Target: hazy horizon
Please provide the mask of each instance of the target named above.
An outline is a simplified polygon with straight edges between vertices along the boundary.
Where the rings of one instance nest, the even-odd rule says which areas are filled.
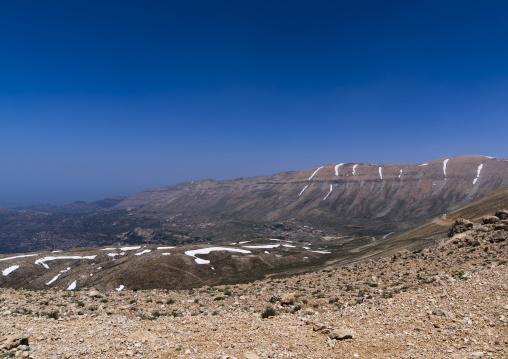
[[[82,200],[88,202],[186,181],[210,178],[219,180],[308,169],[328,163],[347,162],[376,163],[418,163],[456,155],[479,154],[508,159],[506,136],[508,129],[508,49],[504,44],[508,29],[505,17],[508,2],[432,1],[421,3],[400,1],[380,2],[285,1],[277,2],[192,1],[183,3],[147,1],[98,2],[74,3],[50,0],[0,4],[0,134],[0,207],[12,207],[47,202],[56,205]]]

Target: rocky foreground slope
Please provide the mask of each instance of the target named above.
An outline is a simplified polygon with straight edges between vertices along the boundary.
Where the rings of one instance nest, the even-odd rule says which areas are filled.
[[[409,228],[464,205],[508,183],[508,160],[469,155],[451,157],[420,164],[390,164],[376,165],[356,163],[334,163],[299,172],[283,172],[273,175],[223,181],[205,180],[183,183],[138,193],[126,198],[112,198],[87,205],[82,203],[54,208],[46,205],[23,210],[0,210],[0,253],[33,252],[33,251],[134,244],[160,244],[171,245],[231,241],[239,241],[245,238],[281,238],[292,240],[317,241],[328,236],[382,236],[388,233]]]
[[[3,357],[62,358],[86,357],[95,358],[135,357],[142,358],[397,358],[508,358],[508,211],[504,210],[483,218],[479,224],[458,218],[450,229],[450,237],[442,238],[429,248],[411,252],[405,251],[377,260],[286,278],[273,278],[252,283],[174,291],[161,290],[141,291],[52,290],[36,291],[0,289],[0,345]]]

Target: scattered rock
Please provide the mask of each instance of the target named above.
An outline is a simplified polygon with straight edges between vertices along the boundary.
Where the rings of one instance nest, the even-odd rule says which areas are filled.
[[[259,356],[252,352],[247,352],[245,353],[244,354],[244,358],[247,359],[259,359]]]
[[[29,344],[29,335],[21,333],[16,334],[10,335],[4,338],[4,342],[0,347],[0,349],[4,349],[9,350],[16,348],[22,345],[28,346]]]
[[[459,219],[458,219],[453,223],[452,227],[449,232],[449,237],[453,237],[455,234],[460,233],[466,232],[467,230],[471,229],[475,226],[474,225],[471,221],[461,218]]]
[[[437,316],[446,317],[453,317],[453,314],[444,310],[440,309],[436,309],[432,311],[432,314]]]
[[[320,331],[326,328],[326,326],[322,324],[315,324],[313,327],[313,331]]]
[[[100,298],[102,297],[100,292],[93,288],[89,291],[88,296],[91,298]]]
[[[483,216],[482,219],[483,224],[494,224],[498,222],[499,220],[500,219],[496,216],[488,215],[487,216]]]
[[[504,209],[497,211],[495,214],[495,216],[502,220],[504,220],[508,219],[508,209]]]
[[[329,334],[329,338],[331,339],[338,340],[352,339],[354,338],[354,334],[352,331],[345,329],[336,329],[330,332]]]
[[[281,302],[282,305],[291,305],[295,303],[296,299],[295,294],[293,293],[286,293],[288,294],[283,294],[280,302]]]

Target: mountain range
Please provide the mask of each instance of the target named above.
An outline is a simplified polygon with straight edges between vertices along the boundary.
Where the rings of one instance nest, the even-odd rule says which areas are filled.
[[[283,172],[272,175],[221,181],[207,179],[143,191],[127,197],[113,197],[91,203],[77,202],[62,206],[53,206],[46,204],[15,209],[0,209],[0,253],[27,252],[41,250],[63,250],[78,247],[92,247],[112,245],[147,244],[173,245],[230,241],[254,238],[274,238],[315,242],[327,238],[370,236],[377,237],[407,229],[458,208],[508,183],[508,160],[478,155],[450,157],[419,164],[388,164],[378,165],[355,163],[333,163],[298,172]]]

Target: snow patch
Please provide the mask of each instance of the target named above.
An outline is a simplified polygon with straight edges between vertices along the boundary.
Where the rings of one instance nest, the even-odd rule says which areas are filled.
[[[16,265],[9,267],[2,271],[2,275],[5,276],[6,276],[20,267],[19,265]]]
[[[169,255],[172,253],[164,252],[166,253],[162,253],[162,255]]]
[[[447,164],[449,160],[450,159],[445,159],[443,163],[443,170],[445,178],[447,177],[446,170]]]
[[[382,237],[382,239],[385,239],[389,236],[395,232],[391,232],[387,234]]]
[[[398,178],[401,178],[401,176],[403,172],[403,171],[401,168],[398,176]]]
[[[165,247],[157,247],[157,250],[161,250],[172,249],[177,248],[173,246],[167,246]]]
[[[481,171],[483,167],[483,164],[480,164],[478,167],[477,171],[477,175],[473,182],[473,185],[476,184],[477,180],[478,181]]]
[[[108,253],[107,255],[113,258],[116,256],[121,255],[125,255],[125,252],[120,252],[122,253]]]
[[[324,167],[325,166],[320,166],[322,167],[317,168],[314,172],[309,178],[309,181],[315,176],[318,171]]]
[[[355,174],[356,169],[358,165],[359,164],[355,164],[353,167],[352,172],[353,177]]]
[[[72,268],[68,267],[64,270],[60,271],[61,272],[54,277],[48,282],[47,281],[46,285],[49,285],[58,279],[62,273],[64,273],[70,270]]]
[[[335,166],[335,176],[338,176],[338,171],[340,166],[344,165],[344,163],[340,163],[336,165]]]
[[[104,248],[100,250],[104,251],[107,251],[116,250],[116,248]]]
[[[296,246],[287,244],[284,244],[281,246],[291,248],[296,248]]]
[[[326,251],[315,251],[311,250],[310,252],[324,254],[329,254],[332,252]]]
[[[52,253],[55,253],[62,252],[62,250],[56,250],[52,251]]]
[[[333,185],[331,183],[330,185],[330,189],[326,196],[324,197],[323,201],[327,199],[330,194],[331,194],[333,189]]]
[[[143,254],[151,252],[151,250],[147,249],[146,249],[141,252],[139,252],[134,255],[139,256]]]
[[[234,248],[220,247],[211,247],[207,248],[203,248],[194,250],[185,251],[185,254],[194,258],[197,264],[208,264],[211,262],[208,260],[201,259],[196,257],[197,254],[208,254],[213,251],[224,251],[237,252],[246,254],[251,253],[251,251]]]
[[[496,157],[487,156],[483,156],[490,159],[495,159]]]
[[[35,256],[38,254],[30,254],[28,255],[21,255],[10,257],[5,258],[1,258],[0,261],[4,261],[13,259],[27,257]]]
[[[383,179],[382,174],[382,167],[380,167],[378,168],[379,172],[379,174],[381,181]]]
[[[240,241],[242,242],[238,242],[238,244],[245,244],[250,242],[252,241]]]
[[[35,261],[34,263],[38,265],[38,264],[42,264],[45,268],[49,269],[49,266],[44,262],[56,260],[75,259],[93,259],[97,256],[95,255],[91,255],[93,256],[67,256],[51,257],[47,257],[41,258]]]
[[[67,289],[68,290],[74,290],[76,287],[77,281],[73,281],[75,282],[71,283]]]
[[[268,251],[264,251],[265,254],[270,254],[270,252]]]
[[[420,166],[426,166],[429,164],[427,163],[423,163],[423,164],[418,165]]]
[[[299,194],[298,196],[301,196],[306,189],[307,189],[308,185],[306,185]]]
[[[123,247],[119,248],[121,251],[136,250],[141,248],[141,246],[135,246],[133,247]]]
[[[117,288],[114,289],[119,292],[123,290],[124,289],[124,285],[121,285]]]
[[[257,245],[243,246],[241,246],[245,248],[256,249],[267,249],[276,248],[280,246],[280,244],[276,244],[272,245]]]

